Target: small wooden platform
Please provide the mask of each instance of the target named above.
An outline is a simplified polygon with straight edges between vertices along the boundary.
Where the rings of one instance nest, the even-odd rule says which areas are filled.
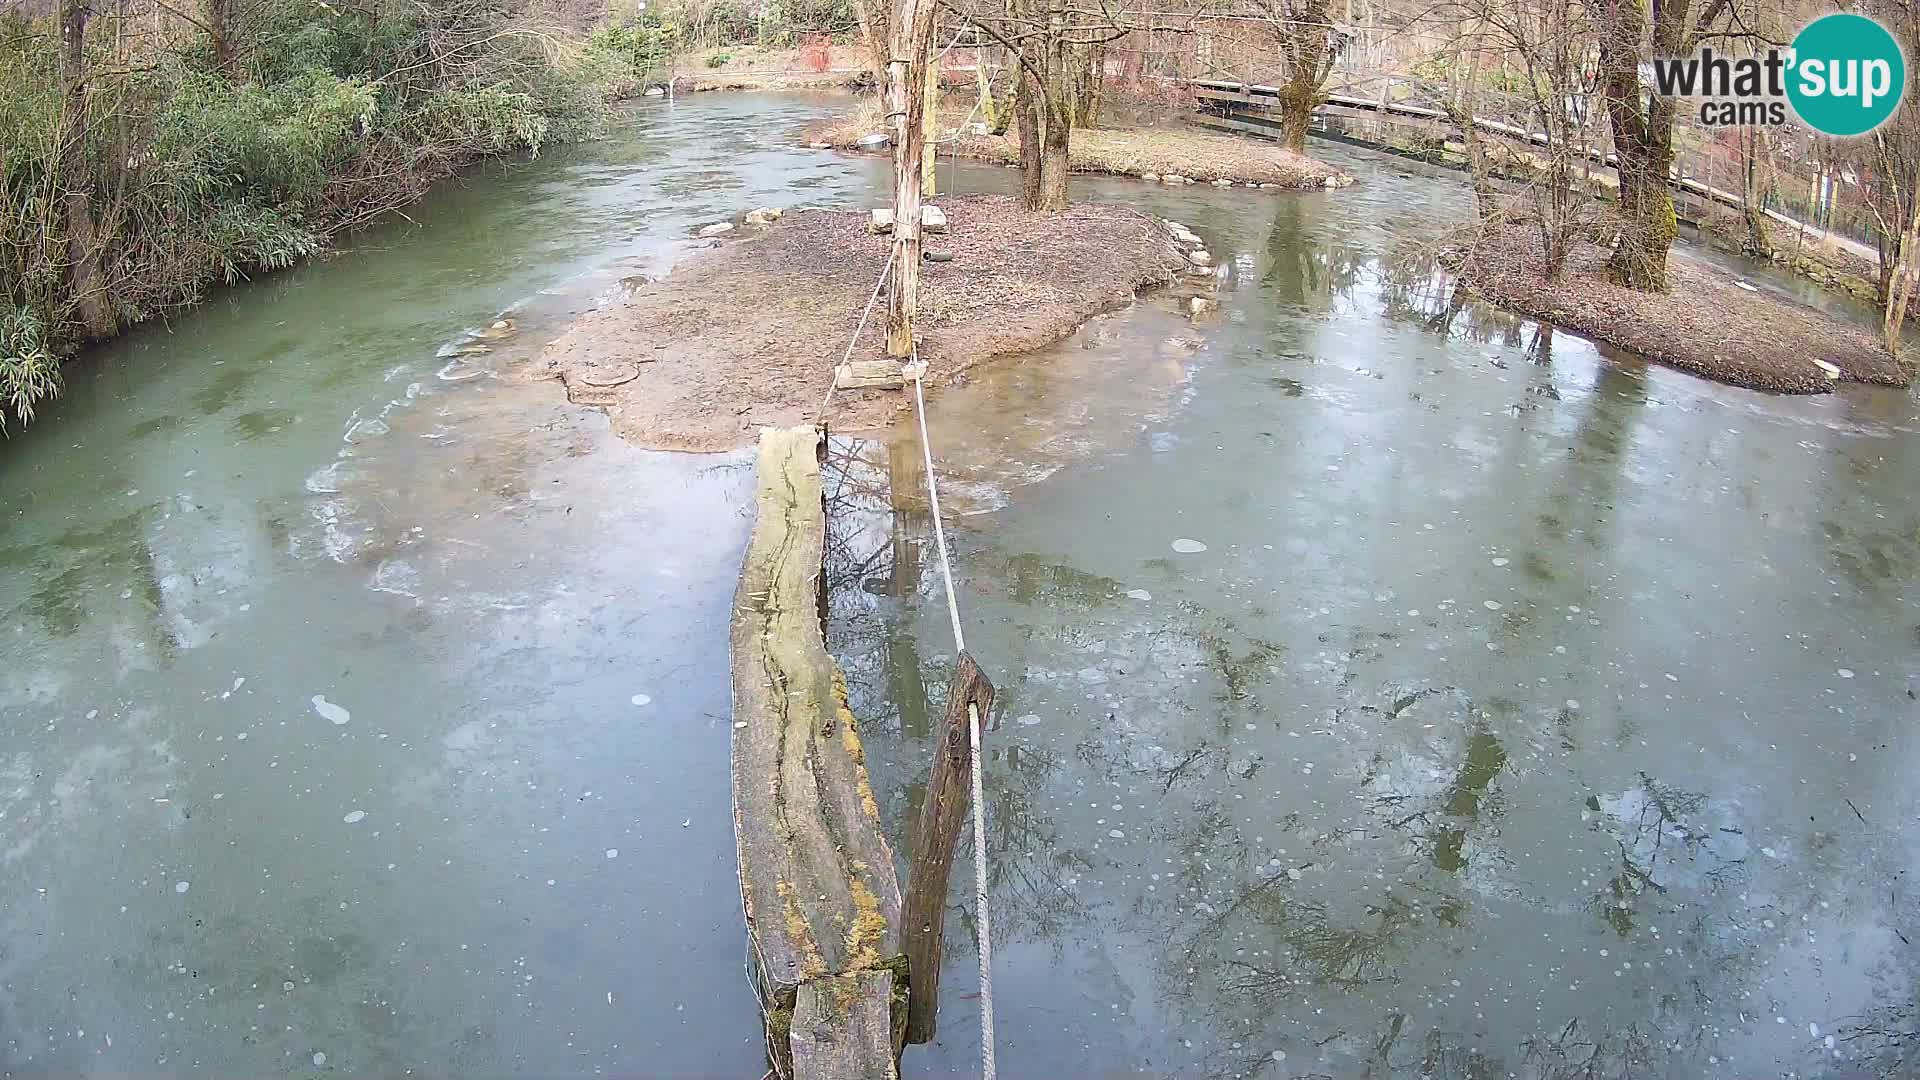
[[[822,627],[825,522],[819,461],[824,437],[815,427],[763,430],[759,450],[755,526],[744,563],[731,622],[733,697],[732,782],[742,892],[771,1062],[780,1077],[889,1080],[895,1076],[907,1015],[905,965],[900,936],[901,895],[890,848],[884,839],[843,677],[826,651]]]

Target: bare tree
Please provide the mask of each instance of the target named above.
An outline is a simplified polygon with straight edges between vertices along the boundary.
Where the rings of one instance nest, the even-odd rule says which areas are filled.
[[[1486,134],[1475,111],[1481,100],[1479,82],[1484,50],[1498,52],[1509,71],[1501,81],[1531,136],[1520,151],[1506,154],[1507,160],[1532,178],[1527,187],[1548,278],[1556,279],[1586,224],[1589,201],[1580,183],[1583,165],[1590,152],[1592,86],[1587,80],[1585,59],[1593,52],[1595,29],[1581,0],[1464,0],[1457,18],[1466,29],[1462,45],[1454,53],[1467,53],[1465,80],[1445,107],[1467,141],[1477,201],[1485,217],[1494,206]]]
[[[1285,80],[1280,84],[1279,107],[1283,145],[1296,152],[1303,152],[1313,112],[1325,101],[1324,86],[1347,38],[1332,22],[1332,0],[1255,0],[1257,16],[1264,22],[1281,60]]]
[[[1643,291],[1665,291],[1667,256],[1678,229],[1670,187],[1676,100],[1650,92],[1641,81],[1642,65],[1655,56],[1681,56],[1692,52],[1714,32],[1713,28],[1738,16],[1732,0],[1709,0],[1697,10],[1691,0],[1595,0],[1590,7],[1599,29],[1597,60],[1617,165],[1622,222],[1619,242],[1607,269],[1615,283]]]
[[[1098,89],[1105,63],[1104,46],[1144,26],[1109,4],[1085,7],[1074,6],[1071,0],[978,0],[962,14],[989,38],[1004,46],[1015,69],[1014,108],[1023,177],[1022,200],[1029,209],[1054,210],[1066,208],[1071,132],[1078,119],[1089,123],[1098,107]]]
[[[1920,111],[1904,107],[1867,139],[1838,146],[1843,153],[1850,152],[1861,176],[1867,207],[1874,221],[1879,260],[1879,294],[1883,309],[1883,342],[1888,350],[1897,354],[1906,313],[1920,278]],[[1920,5],[1911,0],[1882,0],[1873,6],[1874,13],[1899,37],[1909,56],[1920,43]]]
[[[85,39],[90,10],[84,0],[61,0],[62,74],[64,85],[64,105],[61,144],[62,173],[68,238],[68,270],[77,312],[88,337],[107,338],[118,332],[118,322],[105,284],[99,233],[93,207],[93,176],[87,160],[88,81]]]
[[[1461,131],[1475,200],[1476,216],[1484,220],[1494,213],[1497,202],[1485,140],[1477,115],[1480,99],[1480,78],[1487,51],[1485,17],[1470,16],[1462,22],[1465,28],[1460,45],[1451,58],[1450,80],[1453,92],[1441,103],[1451,120]]]
[[[233,41],[234,0],[207,0],[207,28],[217,67],[224,76],[232,79],[235,74],[235,53]]]
[[[1742,202],[1742,215],[1746,230],[1741,249],[1748,254],[1764,258],[1772,256],[1773,246],[1764,207],[1773,187],[1773,139],[1770,130],[1756,126],[1735,128],[1734,137],[1739,156]]]

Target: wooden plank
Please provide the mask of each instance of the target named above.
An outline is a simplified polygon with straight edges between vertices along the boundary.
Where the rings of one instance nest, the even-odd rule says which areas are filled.
[[[971,798],[972,755],[968,706],[971,701],[983,726],[991,713],[995,690],[968,652],[960,652],[948,691],[941,744],[936,750],[927,788],[911,844],[908,886],[904,919],[909,981],[909,1007],[905,1041],[925,1044],[935,1037],[944,925],[950,874],[959,835],[965,825]]]
[[[820,588],[825,531],[819,458],[824,439],[816,427],[763,430],[759,450],[755,524],[735,598],[731,627],[733,691],[732,779],[742,896],[756,971],[765,1005],[770,1055],[783,1076],[788,1067],[787,1033],[800,987],[812,979],[875,970],[904,973],[899,937],[901,898],[891,850],[883,836],[843,678],[826,651],[821,622]]]
[[[905,381],[902,362],[892,359],[852,361],[835,367],[835,388],[839,390],[864,389],[898,389],[904,387]]]
[[[816,979],[801,986],[793,1018],[791,1039],[794,1076],[820,1080],[898,1080],[897,1061],[892,1041],[891,1012],[894,984],[890,974],[885,971]]]

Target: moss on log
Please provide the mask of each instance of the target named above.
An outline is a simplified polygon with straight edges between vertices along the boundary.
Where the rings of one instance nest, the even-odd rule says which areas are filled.
[[[881,969],[837,977],[825,977],[802,984],[797,993],[797,1006],[791,1024],[791,1051],[795,1076],[815,1080],[896,1080],[898,1075],[890,1007],[893,987],[891,973]]]
[[[904,1026],[893,1018],[893,982],[904,967],[899,932],[901,899],[891,851],[883,836],[843,678],[826,651],[821,622],[820,587],[825,528],[819,460],[824,438],[816,427],[763,430],[760,441],[755,525],[737,591],[731,625],[733,692],[732,780],[742,896],[766,1016],[770,1057],[781,1076],[889,1076],[901,1043],[889,1034],[885,1062],[853,1061],[838,1071],[792,1071],[805,1062],[810,1070],[835,1053],[869,1053],[872,1040],[852,1029],[827,1033],[819,1026],[834,1019],[818,1000],[805,1009],[813,984],[831,982],[842,1002],[852,986],[865,996],[875,986],[883,988],[877,1004],[889,1033]],[[838,1011],[842,1025],[868,1024],[867,1004]],[[795,1054],[805,1020],[809,1052]]]

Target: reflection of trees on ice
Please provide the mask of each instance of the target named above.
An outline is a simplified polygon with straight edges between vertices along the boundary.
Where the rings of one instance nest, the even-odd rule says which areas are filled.
[[[1153,1026],[1114,1034],[1110,1057],[1165,1061],[1182,1074],[1602,1078],[1648,1075],[1729,1055],[1742,1035],[1773,1036],[1758,1054],[1788,1054],[1768,1012],[1758,1033],[1749,1001],[1777,985],[1783,964],[1820,965],[1842,913],[1806,942],[1776,927],[1820,900],[1804,859],[1748,857],[1753,815],[1735,797],[1687,790],[1688,769],[1608,765],[1638,742],[1644,717],[1628,706],[1523,706],[1492,691],[1367,673],[1394,668],[1393,643],[1368,627],[1318,627],[1310,640],[1201,605],[1133,597],[1132,584],[962,522],[952,531],[969,634],[998,655],[1005,725],[988,739],[986,785],[997,937],[1008,958],[1051,956],[1061,1008],[1132,1010]],[[830,640],[855,686],[856,712],[882,734],[868,745],[892,834],[899,837],[926,767],[927,712],[940,706],[950,648],[916,442],[864,442],[844,456],[861,475],[827,487],[835,509],[827,581],[835,625]],[[1571,390],[1564,455],[1544,470],[1494,469],[1529,507],[1510,552],[1514,570],[1541,584],[1577,580],[1621,525],[1608,510],[1628,482],[1649,394],[1639,369],[1602,363],[1583,387],[1580,364],[1561,363],[1560,385]],[[1484,625],[1509,663],[1553,664],[1545,612],[1511,602]],[[1614,591],[1591,579],[1571,615],[1626,618]],[[1899,1017],[1870,1015],[1856,1025],[1861,1042],[1898,1047]],[[972,930],[971,896],[961,889],[954,926]],[[1525,447],[1481,440],[1507,467]],[[1526,923],[1526,943],[1502,933]],[[1598,938],[1618,954],[1600,961]]]
[[[1586,808],[1596,816],[1595,826],[1612,837],[1619,849],[1619,871],[1589,903],[1589,907],[1623,938],[1632,932],[1637,921],[1636,904],[1646,894],[1664,895],[1671,889],[1705,893],[1741,879],[1741,867],[1749,851],[1740,823],[1739,806],[1662,783],[1641,771],[1639,784],[1615,795],[1589,797]]]

